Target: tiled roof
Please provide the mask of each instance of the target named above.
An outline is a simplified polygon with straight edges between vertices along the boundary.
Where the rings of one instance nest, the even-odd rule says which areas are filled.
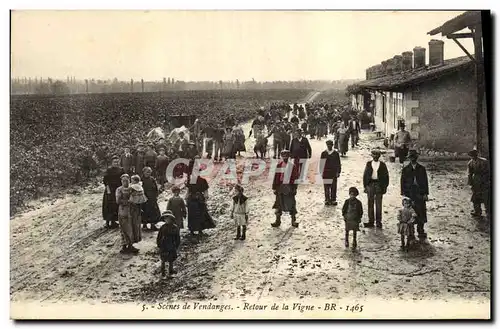
[[[402,72],[373,79],[362,81],[354,85],[358,88],[365,89],[380,89],[391,90],[403,88],[412,85],[418,84],[428,80],[434,79],[456,71],[460,70],[469,65],[473,65],[473,63],[468,56],[461,57],[445,60],[443,65],[422,68],[410,71]]]

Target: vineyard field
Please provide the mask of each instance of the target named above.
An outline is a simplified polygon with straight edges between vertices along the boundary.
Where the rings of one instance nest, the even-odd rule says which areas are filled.
[[[10,102],[10,169],[11,191],[10,206],[12,215],[27,205],[27,201],[75,186],[87,183],[80,173],[80,162],[86,149],[97,155],[102,164],[107,162],[112,155],[121,153],[124,147],[134,146],[138,139],[143,139],[150,128],[161,126],[166,115],[179,114],[196,115],[204,125],[211,125],[223,122],[228,114],[233,114],[236,122],[243,122],[255,116],[258,109],[273,102],[297,102],[305,98],[312,90],[284,89],[286,90],[249,90],[175,91],[163,93],[121,93],[55,96],[12,96]]]

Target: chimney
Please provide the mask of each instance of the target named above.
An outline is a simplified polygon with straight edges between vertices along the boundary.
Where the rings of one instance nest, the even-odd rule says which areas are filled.
[[[377,65],[376,64],[373,68],[374,72],[375,70],[374,77],[375,79],[379,77],[380,77],[380,67]]]
[[[433,39],[429,41],[429,66],[433,66],[442,65],[444,62],[444,41],[440,40]]]
[[[379,76],[381,77],[385,76],[385,69],[383,65],[382,64],[378,64]]]
[[[414,69],[417,69],[425,67],[426,59],[426,49],[422,47],[416,47],[413,49],[414,63]]]
[[[388,75],[392,75],[394,72],[394,61],[393,59],[389,59],[386,61],[387,65],[386,72]]]
[[[387,75],[387,71],[388,61],[382,61],[381,64],[381,72],[382,70],[381,74],[384,76]]]
[[[402,56],[400,55],[395,55],[393,58],[394,67],[393,71],[396,73],[398,73],[402,71]]]
[[[371,79],[370,72],[371,74],[370,69],[372,68],[368,68],[367,70],[366,68],[366,80],[367,80]]]
[[[375,71],[374,66],[371,66],[369,69],[369,73],[370,79],[374,79],[375,77]]]
[[[412,70],[413,64],[412,66],[413,58],[413,52],[409,51],[407,51],[402,53],[402,67],[403,71],[407,71]]]

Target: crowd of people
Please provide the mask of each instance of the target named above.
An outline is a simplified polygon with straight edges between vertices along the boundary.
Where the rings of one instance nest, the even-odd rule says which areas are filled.
[[[162,274],[166,273],[165,266],[169,263],[169,274],[175,273],[173,267],[180,241],[179,230],[184,228],[184,221],[187,217],[188,229],[193,236],[202,236],[205,230],[215,228],[215,223],[208,211],[207,204],[209,186],[207,181],[194,173],[194,165],[204,154],[215,161],[235,158],[239,152],[246,152],[243,128],[229,116],[222,127],[202,127],[198,119],[190,129],[190,139],[180,133],[175,141],[166,141],[163,137],[145,147],[139,144],[134,155],[126,148],[121,156],[115,156],[104,177],[103,218],[108,228],[120,227],[122,242],[122,253],[137,254],[139,250],[133,245],[141,240],[141,229],[159,230],[157,240],[162,262]],[[268,137],[273,136],[273,158],[281,157],[277,168],[290,169],[288,173],[276,172],[271,186],[276,199],[273,205],[275,219],[271,227],[280,227],[283,214],[289,213],[292,227],[298,228],[296,199],[297,189],[303,177],[301,159],[311,159],[312,149],[307,137],[320,139],[333,134],[333,140],[326,139],[326,148],[319,157],[324,162],[321,168],[326,206],[337,206],[337,182],[342,172],[341,158],[347,154],[350,139],[351,149],[357,147],[361,130],[360,123],[355,114],[346,109],[330,108],[324,104],[308,104],[304,106],[283,104],[274,104],[266,111],[262,108],[257,118],[253,121],[249,136],[255,138],[254,154],[258,159],[267,157]],[[419,243],[426,243],[427,201],[430,193],[426,168],[418,162],[418,151],[409,148],[409,135],[402,124],[395,138],[398,158],[402,164],[408,157],[409,163],[403,166],[399,181],[403,207],[397,212],[398,224],[397,232],[401,235],[401,249],[406,250],[416,242],[415,227]],[[363,192],[367,195],[368,221],[362,224],[367,228],[382,228],[383,198],[390,183],[388,166],[380,160],[381,152],[376,148],[371,151],[372,159],[366,163],[363,175]],[[481,212],[481,202],[485,204],[489,217],[489,167],[487,161],[479,157],[476,150],[470,151],[469,182],[473,189],[474,215],[479,216]],[[363,204],[357,198],[359,190],[354,186],[349,189],[349,198],[343,203],[342,212],[345,222],[345,245],[349,248],[349,232],[353,231],[352,249],[357,248],[357,236],[363,215]],[[161,213],[158,204],[158,196],[164,190],[166,181],[166,168],[171,160],[179,157],[189,158],[189,165],[179,164],[174,171],[174,175],[187,177],[187,195],[184,199],[180,197],[180,187],[174,186],[165,212]],[[232,198],[231,217],[236,224],[236,240],[245,240],[249,213],[247,197],[242,186],[236,184]],[[160,221],[165,222],[160,229],[156,226]]]

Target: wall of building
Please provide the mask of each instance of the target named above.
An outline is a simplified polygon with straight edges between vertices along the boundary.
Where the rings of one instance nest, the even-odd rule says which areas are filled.
[[[419,135],[411,138],[418,138],[417,145],[422,147],[453,152],[466,152],[474,147],[476,139],[476,114],[476,87],[473,68],[444,76],[440,79],[426,82],[405,93],[413,101],[417,101],[408,113],[413,119],[411,130]]]
[[[379,92],[376,92],[375,95],[374,116],[374,123],[377,131],[381,131],[385,134],[385,124],[383,121],[383,103],[384,99],[383,98],[383,94]]]

